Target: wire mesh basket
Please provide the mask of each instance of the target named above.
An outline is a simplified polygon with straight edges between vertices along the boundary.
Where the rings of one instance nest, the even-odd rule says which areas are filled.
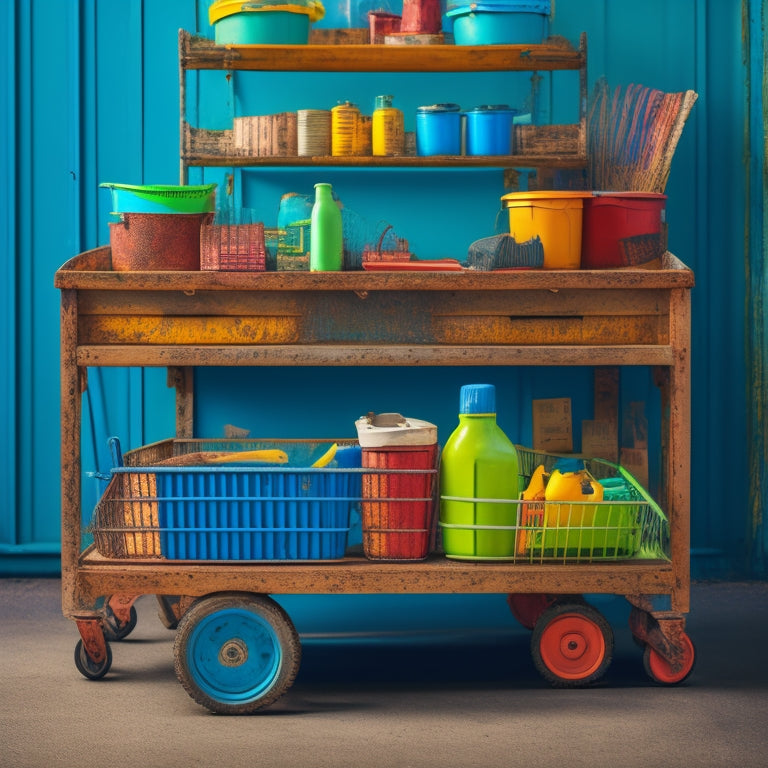
[[[391,224],[386,226],[381,233],[375,246],[365,245],[362,254],[362,263],[375,262],[406,262],[411,260],[408,241],[397,236]]]
[[[264,226],[262,222],[255,221],[256,215],[250,210],[233,211],[225,209],[218,211],[213,221],[202,225],[200,235],[200,270],[223,271],[264,271],[266,267],[266,251]]]
[[[101,499],[95,508],[92,527],[95,546],[102,555],[109,558],[156,558],[161,556],[156,478],[154,474],[143,472],[113,474]]]
[[[542,243],[538,236],[522,243],[518,243],[510,234],[499,234],[476,240],[471,243],[468,250],[467,266],[478,270],[487,271],[502,269],[527,268],[542,268],[544,261],[544,251]]]
[[[638,559],[669,559],[669,533],[668,520],[658,505],[634,478],[623,467],[601,459],[579,457],[580,465],[603,487],[603,501],[562,501],[462,498],[441,496],[441,501],[458,502],[462,510],[448,522],[441,517],[440,524],[447,556],[455,559],[478,560],[504,560],[519,563],[567,562],[586,563],[609,560]],[[549,475],[559,461],[575,457],[545,453],[517,446],[521,487],[526,487],[538,466]]]

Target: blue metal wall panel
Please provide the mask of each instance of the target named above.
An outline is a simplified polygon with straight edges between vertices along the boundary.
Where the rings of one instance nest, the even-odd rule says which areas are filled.
[[[748,295],[747,318],[749,337],[747,348],[747,400],[749,412],[747,436],[749,441],[749,483],[750,489],[748,531],[750,575],[768,574],[768,468],[766,460],[768,456],[768,243],[765,236],[768,225],[768,210],[765,204],[768,197],[768,174],[765,169],[768,144],[768,109],[766,73],[768,69],[768,51],[765,45],[765,31],[768,20],[768,0],[758,0],[749,4],[749,57],[749,141],[748,172],[749,215],[747,227],[748,266],[747,273]]]
[[[97,187],[100,182],[174,183],[178,178],[178,76],[176,40],[179,27],[208,33],[207,0],[83,0],[79,3],[31,0],[23,4],[3,3],[0,18],[8,35],[1,55],[7,64],[0,88],[0,129],[5,185],[0,194],[0,236],[11,258],[3,263],[0,296],[3,320],[0,354],[0,426],[5,437],[0,473],[0,554],[56,552],[58,537],[58,296],[52,287],[53,270],[76,252],[108,241],[109,194]],[[747,197],[744,157],[759,121],[746,133],[748,106],[756,91],[763,51],[752,50],[752,92],[745,89],[743,8],[761,9],[747,29],[755,41],[762,24],[764,2],[724,3],[713,0],[648,0],[641,4],[599,0],[555,0],[551,31],[575,41],[582,30],[588,33],[590,85],[602,74],[613,84],[640,83],[669,91],[693,88],[700,96],[678,147],[667,192],[670,248],[695,270],[693,368],[693,513],[694,573],[711,576],[745,573],[748,534],[764,511],[750,499],[745,432],[747,424],[745,219],[763,201]],[[491,379],[500,386],[500,422],[515,439],[530,440],[530,400],[535,397],[573,395],[576,426],[590,416],[589,371],[389,370],[270,370],[229,372],[223,385],[218,371],[200,370],[196,381],[202,394],[197,431],[219,435],[224,422],[241,423],[255,433],[309,436],[351,431],[351,421],[365,410],[401,410],[436,421],[445,436],[454,424],[458,387],[471,378]],[[400,193],[398,174],[351,174],[335,171],[333,180],[366,215],[402,220],[420,255],[446,255],[447,248],[463,249],[488,226],[502,187],[492,174],[459,173],[460,183],[477,187],[475,207],[450,214],[452,230],[422,241],[413,222],[440,225],[452,203],[444,172],[419,176],[424,204],[415,216]],[[89,397],[84,406],[84,469],[107,469],[106,437],[117,433],[130,446],[171,434],[173,392],[166,387],[164,370],[90,371]],[[222,73],[206,72],[189,77],[190,121],[200,126],[227,127],[237,105]],[[296,186],[310,189],[316,174],[238,173],[241,187],[253,186],[254,203],[275,214],[280,193]],[[405,102],[451,100],[451,82],[424,81],[417,76],[396,81]],[[657,395],[645,370],[624,376],[625,399],[646,399],[655,419]],[[751,425],[752,456],[765,454],[765,425]],[[317,92],[316,80],[284,88],[287,101]],[[220,180],[223,172],[193,169],[189,181]],[[545,108],[557,118],[562,102],[558,90]],[[85,483],[85,514],[99,488]],[[362,94],[367,81],[345,79]],[[339,91],[338,80],[325,82],[329,95]],[[275,76],[272,90],[281,90],[283,80]]]
[[[18,171],[17,155],[16,104],[16,4],[6,3],[0,9],[0,25],[3,31],[3,43],[0,47],[0,149],[0,178],[4,186],[0,189],[0,247],[5,255],[0,261],[0,433],[4,448],[0,456],[0,511],[0,539],[0,554],[17,542],[16,520],[17,498],[16,467],[16,351],[17,347],[16,312],[16,259],[11,257],[15,253],[17,236],[15,195],[11,193],[11,180],[16,178]]]

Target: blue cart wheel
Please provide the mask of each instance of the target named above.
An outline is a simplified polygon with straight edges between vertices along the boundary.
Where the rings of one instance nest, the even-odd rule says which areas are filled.
[[[284,610],[268,596],[237,593],[225,593],[201,599],[189,609],[179,623],[174,648],[175,671],[184,688],[195,701],[213,712],[223,714],[249,714],[272,704],[292,685],[300,665],[301,649],[298,633]]]

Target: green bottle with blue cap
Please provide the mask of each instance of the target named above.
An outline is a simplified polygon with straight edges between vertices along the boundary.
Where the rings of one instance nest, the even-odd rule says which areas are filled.
[[[517,450],[497,423],[495,387],[489,384],[472,384],[461,387],[460,398],[459,424],[446,442],[441,456],[440,479],[440,521],[444,554],[449,558],[472,560],[497,559],[512,559],[515,554],[515,528],[517,524],[520,483]]]

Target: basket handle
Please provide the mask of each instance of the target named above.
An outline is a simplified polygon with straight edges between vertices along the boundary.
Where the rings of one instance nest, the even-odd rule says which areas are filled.
[[[378,242],[377,249],[377,254],[381,257],[381,252],[384,238],[385,238],[386,233],[394,227],[389,223],[383,230]]]
[[[108,439],[108,444],[112,457],[113,467],[123,467],[124,465],[123,457],[121,449],[120,441],[118,437],[113,436]]]

